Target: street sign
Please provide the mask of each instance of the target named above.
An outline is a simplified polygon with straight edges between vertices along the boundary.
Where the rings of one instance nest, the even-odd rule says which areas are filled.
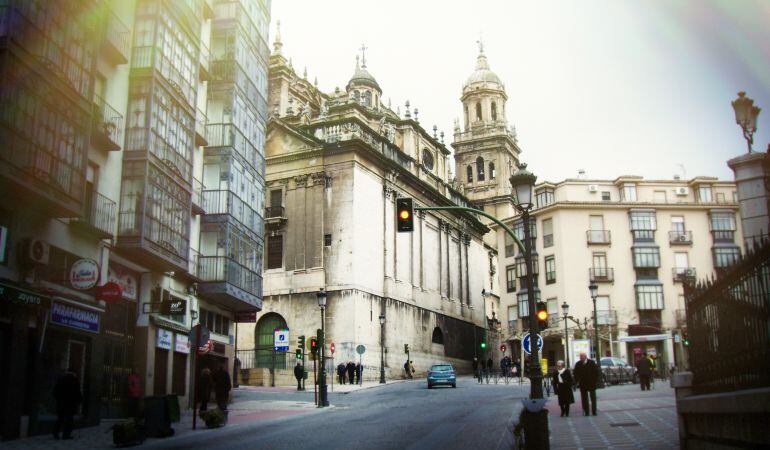
[[[330,345],[330,351],[333,355],[335,351],[335,344],[332,342]]]
[[[356,352],[360,355],[364,354],[366,349],[364,345],[358,345],[356,348]]]
[[[235,312],[235,322],[240,323],[256,323],[256,319],[257,315],[256,311],[248,311],[244,312]]]
[[[506,345],[502,344],[500,347],[500,351],[504,353],[505,353],[506,349]]]
[[[277,352],[285,352],[289,350],[289,329],[276,329],[274,333],[274,350]]]
[[[531,355],[531,334],[527,333],[524,337],[523,342],[523,348],[526,353]],[[543,344],[543,340],[541,336],[537,333],[537,349],[538,351],[542,350]]]

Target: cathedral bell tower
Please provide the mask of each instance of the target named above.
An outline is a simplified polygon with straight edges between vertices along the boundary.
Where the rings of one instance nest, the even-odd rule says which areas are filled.
[[[516,169],[520,153],[514,129],[509,127],[506,117],[506,107],[507,96],[504,85],[500,79],[490,68],[480,41],[475,70],[464,83],[461,98],[463,109],[463,127],[461,131],[459,121],[455,121],[453,149],[455,160],[456,184],[464,189],[465,195],[478,207],[498,217],[505,217],[513,215],[512,205],[510,197],[511,189],[508,179]]]

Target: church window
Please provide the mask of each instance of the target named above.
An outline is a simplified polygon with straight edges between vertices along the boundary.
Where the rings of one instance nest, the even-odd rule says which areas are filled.
[[[476,160],[477,181],[484,181],[485,179],[484,165],[484,161],[482,157],[480,155]]]
[[[353,95],[353,99],[357,102],[358,102],[360,98],[360,94],[358,90],[354,90]]]
[[[279,234],[267,237],[267,245],[268,249],[267,256],[267,269],[280,269],[283,265],[283,235]]]
[[[481,121],[482,119],[482,111],[480,102],[477,102],[475,106],[476,112],[476,121]]]
[[[372,105],[372,97],[371,92],[367,91],[366,90],[363,94],[363,102],[364,106],[371,107]]]
[[[493,121],[496,121],[497,119],[497,111],[496,102],[492,102],[491,107],[491,117]]]
[[[468,107],[467,104],[464,108],[465,122],[464,122],[466,125],[467,126],[469,119],[469,114]]]
[[[468,165],[467,168],[467,181],[468,183],[472,183],[473,181],[473,176],[472,165]]]
[[[489,165],[489,172],[490,180],[494,180],[496,177],[495,166],[494,162],[490,162]]]
[[[422,154],[422,160],[423,164],[427,170],[432,171],[434,167],[434,158],[431,152],[427,149],[423,149]]]

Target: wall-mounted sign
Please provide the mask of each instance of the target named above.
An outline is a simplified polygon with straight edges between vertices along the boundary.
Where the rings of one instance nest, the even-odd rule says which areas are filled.
[[[0,283],[0,300],[5,300],[12,303],[21,304],[32,306],[47,306],[48,297],[27,290],[2,283]]]
[[[199,347],[198,350],[198,354],[200,355],[204,355],[210,352],[212,348],[213,345],[211,340],[208,340],[204,345]]]
[[[71,266],[70,273],[70,285],[74,288],[80,290],[87,290],[92,288],[97,284],[99,277],[99,266],[93,259],[79,259]]]
[[[109,282],[105,284],[97,287],[96,296],[96,300],[104,300],[109,302],[113,302],[122,299],[123,295],[122,289],[118,283],[114,282]]]
[[[257,311],[251,312],[236,312],[234,316],[235,322],[240,323],[256,323]]]
[[[112,261],[109,262],[107,281],[116,283],[121,287],[123,298],[136,301],[138,299],[137,295],[138,273],[124,267]]]
[[[161,314],[168,315],[182,315],[186,314],[187,305],[187,301],[183,299],[169,295],[162,300],[161,307]]]
[[[169,331],[158,327],[157,332],[156,347],[159,348],[169,350],[171,349],[173,332]]]
[[[98,312],[82,309],[75,306],[55,301],[53,300],[51,310],[51,323],[57,324],[73,328],[87,331],[97,333],[99,332],[99,322],[100,318]]]
[[[289,347],[289,329],[276,329],[274,332],[274,350],[277,352],[284,352],[288,351]]]
[[[174,350],[180,353],[189,354],[190,350],[190,342],[188,336],[183,334],[177,333],[175,335],[175,345]]]

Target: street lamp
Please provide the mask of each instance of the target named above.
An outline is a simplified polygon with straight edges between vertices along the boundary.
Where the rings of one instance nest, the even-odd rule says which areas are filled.
[[[748,147],[748,152],[752,153],[753,135],[757,128],[757,119],[761,109],[754,105],[754,100],[745,96],[745,92],[742,91],[738,93],[738,98],[731,103],[735,113],[736,122],[742,129],[744,138],[746,139]]]
[[[527,299],[529,318],[531,357],[528,376],[530,380],[530,399],[522,413],[522,422],[528,445],[532,443],[532,448],[549,448],[548,417],[544,405],[541,366],[537,346],[539,329],[536,314],[536,304],[532,266],[532,243],[530,237],[530,211],[533,206],[533,195],[534,187],[537,177],[526,169],[526,163],[518,165],[518,169],[509,179],[515,195],[514,206],[522,215],[522,223],[524,230],[524,240]]]
[[[568,329],[568,325],[567,321],[569,316],[569,305],[565,302],[561,305],[565,327],[565,357],[566,367],[570,367],[569,354]]]
[[[327,298],[327,294],[324,288],[321,288],[317,294],[317,299],[321,314],[321,329],[322,339],[320,339],[321,361],[319,376],[319,407],[324,407],[329,406],[326,381],[325,358],[325,310]]]
[[[385,384],[384,357],[384,333],[385,315],[381,314],[379,317],[381,328],[381,334],[380,338],[381,348],[381,357],[380,378],[380,384]]]
[[[596,302],[598,294],[598,287],[594,281],[592,280],[589,285],[589,290],[593,303],[593,312],[594,334],[594,342],[596,363],[599,373],[597,385],[598,388],[604,388],[604,384],[603,377],[601,373],[600,362],[599,347],[598,320]]]

